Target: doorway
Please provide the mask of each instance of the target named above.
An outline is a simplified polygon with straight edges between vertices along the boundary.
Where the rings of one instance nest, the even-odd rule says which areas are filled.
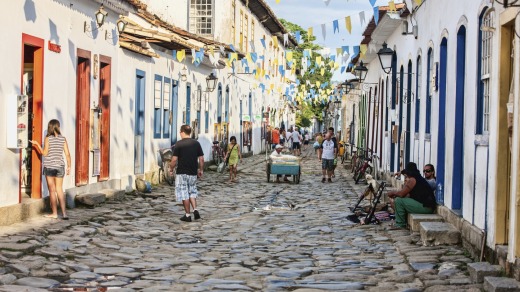
[[[100,161],[100,174],[98,177],[98,181],[105,181],[109,179],[110,153],[110,115],[111,93],[111,59],[112,58],[100,55],[100,79],[99,98],[98,103],[100,111]]]
[[[144,146],[145,124],[145,72],[140,70],[136,70],[136,74],[135,105],[135,122],[134,129],[135,127],[134,146],[134,174],[144,174]]]
[[[91,55],[90,51],[79,49],[77,51],[76,91],[76,132],[75,143],[76,141],[75,158],[76,162],[75,169],[75,182],[76,186],[86,185],[88,182],[89,156],[90,150],[89,140],[90,128],[90,65]]]
[[[463,199],[464,161],[464,112],[465,78],[466,38],[466,29],[463,25],[457,33],[456,70],[456,87],[455,116],[455,127],[453,163],[452,207],[453,210],[462,210]]]
[[[21,93],[28,96],[27,105],[28,117],[28,122],[25,128],[28,136],[27,140],[38,140],[41,146],[43,137],[43,77],[44,55],[44,40],[26,34],[22,34],[22,62]],[[42,161],[40,155],[34,150],[29,142],[20,152],[20,170],[19,203],[25,198],[40,199],[42,195],[41,191],[42,187],[41,174]]]
[[[438,121],[437,162],[436,174],[437,176],[437,185],[444,185],[445,179],[444,180],[445,174],[445,119],[446,97],[447,66],[447,51],[448,47],[447,39],[443,38],[441,42],[440,51],[440,61],[439,84],[439,112]],[[440,201],[444,201],[444,197],[440,197]]]

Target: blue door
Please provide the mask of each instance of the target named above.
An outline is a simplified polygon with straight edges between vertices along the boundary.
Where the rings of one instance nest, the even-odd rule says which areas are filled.
[[[134,148],[134,174],[144,174],[144,146],[145,124],[145,115],[144,117],[145,109],[145,72],[140,70],[136,70],[136,76],[135,99],[135,122],[134,129],[135,127]]]
[[[453,163],[452,207],[452,209],[457,210],[462,209],[463,188],[464,167],[463,163],[464,159],[464,116],[465,72],[466,44],[466,30],[463,25],[459,30],[457,36],[457,50],[456,73],[456,97],[455,120],[455,129]]]
[[[444,185],[445,179],[445,119],[446,97],[447,64],[447,39],[443,38],[440,48],[440,60],[439,83],[439,121],[438,128],[437,159],[437,167],[436,171],[438,184]],[[438,197],[438,201],[441,203],[443,202],[443,198]]]
[[[177,127],[178,113],[179,115],[178,106],[178,81],[174,80],[172,80],[172,97],[170,102],[171,102],[171,134],[171,143],[172,145],[176,143],[177,141],[177,137],[179,130]]]
[[[186,88],[186,111],[185,124],[188,125],[192,125],[190,124],[191,104],[191,84],[189,83],[187,83]]]

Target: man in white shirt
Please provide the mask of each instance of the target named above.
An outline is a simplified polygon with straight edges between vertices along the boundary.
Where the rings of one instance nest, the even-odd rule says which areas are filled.
[[[292,132],[292,136],[291,137],[293,146],[294,154],[295,156],[299,156],[301,153],[301,140],[302,138],[300,133],[299,132],[297,127],[294,128],[296,129]]]
[[[322,164],[322,172],[323,176],[322,179],[322,183],[328,182],[332,182],[331,178],[334,166],[334,160],[336,156],[337,147],[336,149],[335,144],[331,139],[331,134],[326,132],[325,139],[320,147],[322,150],[319,155],[319,159],[321,160]]]

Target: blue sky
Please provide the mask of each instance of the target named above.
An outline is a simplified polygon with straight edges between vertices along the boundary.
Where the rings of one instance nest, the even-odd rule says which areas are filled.
[[[281,0],[277,5],[275,0],[265,0],[273,10],[278,18],[282,18],[299,25],[306,30],[310,27],[313,27],[313,31],[316,38],[316,43],[322,46],[331,48],[331,54],[336,54],[336,48],[343,46],[350,46],[359,45],[361,39],[361,35],[367,23],[364,23],[362,28],[360,24],[359,13],[364,10],[366,22],[370,21],[373,15],[372,8],[369,0],[330,0],[329,6],[322,0]],[[351,16],[352,28],[352,32],[350,35],[345,26],[345,17]],[[339,32],[333,33],[333,20],[339,20]],[[388,5],[388,0],[377,0],[376,6]],[[337,73],[333,76],[333,80],[342,80],[346,78]],[[322,24],[326,24],[326,39],[322,38]]]

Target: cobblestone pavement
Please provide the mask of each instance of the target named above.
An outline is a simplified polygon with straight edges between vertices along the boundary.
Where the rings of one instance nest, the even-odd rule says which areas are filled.
[[[180,204],[175,202],[171,187],[159,186],[149,196],[129,195],[122,201],[109,203],[94,209],[74,209],[69,211],[70,221],[61,221],[39,218],[0,229],[0,291],[74,291],[113,291],[298,291],[348,291],[353,290],[386,291],[481,291],[482,285],[471,284],[465,265],[471,261],[460,246],[422,247],[417,235],[411,235],[405,230],[391,230],[389,221],[378,225],[359,226],[347,220],[348,207],[353,205],[362,186],[354,185],[349,173],[339,166],[333,183],[320,183],[320,165],[311,149],[304,154],[301,184],[267,182],[265,169],[264,154],[245,159],[240,168],[238,183],[227,183],[228,175],[207,172],[199,187],[201,195],[198,201],[202,219],[189,223],[180,221],[183,211]],[[296,206],[291,211],[289,204]]]

